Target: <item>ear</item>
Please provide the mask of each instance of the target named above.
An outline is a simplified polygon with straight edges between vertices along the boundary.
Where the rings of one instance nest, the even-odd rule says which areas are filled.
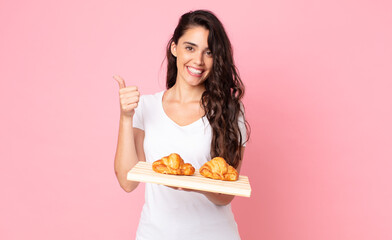
[[[171,52],[174,57],[177,57],[177,52],[176,45],[173,41],[171,44]]]

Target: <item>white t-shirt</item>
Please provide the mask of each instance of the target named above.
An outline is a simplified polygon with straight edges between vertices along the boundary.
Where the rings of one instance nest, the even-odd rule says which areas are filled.
[[[240,238],[230,204],[225,206],[217,206],[200,193],[177,190],[161,185],[146,183],[145,200],[136,236],[136,240],[221,240],[236,240]],[[135,111],[132,126],[145,131],[144,148],[146,162],[153,162],[172,153],[177,153],[187,162],[192,164],[197,171],[205,162],[210,161],[210,147],[212,136],[212,130],[206,116],[186,126],[180,126],[168,117],[164,111],[162,104],[163,91],[152,95],[142,95]],[[243,139],[246,139],[246,130],[241,117],[239,124]]]

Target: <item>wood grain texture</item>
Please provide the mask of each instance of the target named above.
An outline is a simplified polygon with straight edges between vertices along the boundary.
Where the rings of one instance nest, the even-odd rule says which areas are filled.
[[[127,179],[133,181],[153,183],[170,186],[177,187],[220,193],[239,196],[250,197],[251,193],[251,188],[248,177],[240,175],[238,181],[228,181],[216,180],[204,177],[199,172],[197,168],[194,175],[190,176],[171,175],[165,174],[157,173],[152,170],[152,163],[144,162],[139,162],[127,173]]]

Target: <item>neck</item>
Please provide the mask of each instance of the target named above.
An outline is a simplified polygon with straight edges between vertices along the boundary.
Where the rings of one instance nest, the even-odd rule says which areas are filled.
[[[175,85],[167,91],[170,96],[170,98],[181,103],[185,103],[194,102],[196,101],[199,102],[204,91],[205,91],[205,87],[204,85],[196,86],[192,86],[183,84],[182,85],[180,81],[177,81]]]

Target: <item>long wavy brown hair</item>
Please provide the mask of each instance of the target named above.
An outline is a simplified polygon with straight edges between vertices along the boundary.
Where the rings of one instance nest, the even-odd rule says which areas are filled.
[[[171,52],[171,45],[173,42],[177,45],[180,37],[184,34],[187,29],[197,26],[201,26],[209,30],[208,41],[208,45],[213,57],[213,65],[211,73],[205,81],[205,90],[201,98],[201,104],[204,109],[207,118],[212,128],[211,157],[215,157],[219,156],[225,158],[230,165],[237,167],[241,158],[241,147],[244,140],[241,134],[238,122],[240,116],[242,116],[246,127],[247,137],[246,142],[249,138],[249,125],[245,119],[243,107],[241,101],[244,94],[244,86],[239,75],[233,59],[233,53],[230,41],[221,22],[212,12],[205,10],[196,10],[182,15],[172,37],[168,42],[166,54],[167,60],[167,74],[166,85],[167,89],[171,88],[176,82],[177,74],[176,59]]]

